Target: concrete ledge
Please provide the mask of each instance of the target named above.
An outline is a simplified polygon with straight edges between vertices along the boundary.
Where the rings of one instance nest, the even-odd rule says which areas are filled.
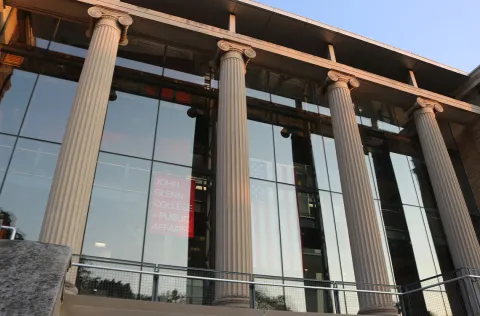
[[[0,240],[0,315],[45,316],[60,315],[60,301],[65,274],[70,264],[71,252],[69,247],[48,244],[28,241],[20,241]]]
[[[314,316],[331,315],[333,314],[302,313],[275,311],[268,311],[238,308],[233,308],[214,306],[190,305],[131,300],[83,295],[70,295],[66,294],[64,300],[61,316],[152,316],[156,315],[167,316],[189,316],[210,315],[219,316],[224,315],[247,316],[303,316],[310,315]]]

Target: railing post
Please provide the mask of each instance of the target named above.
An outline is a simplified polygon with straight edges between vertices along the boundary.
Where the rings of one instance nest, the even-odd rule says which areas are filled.
[[[401,313],[400,314],[404,316],[407,314],[405,314],[406,310],[405,297],[403,294],[405,291],[404,287],[402,286],[399,287],[400,293],[402,295],[398,295],[399,300],[400,304]]]
[[[250,307],[251,309],[255,309],[255,289],[254,278],[252,274],[251,278],[250,291]]]
[[[152,293],[152,301],[157,301],[158,297],[158,290],[159,280],[159,276],[160,275],[156,274],[153,276]],[[158,265],[155,265],[154,270],[154,272],[159,272],[159,268]]]
[[[338,286],[336,282],[335,281],[333,285],[334,289],[333,292],[334,296],[334,300],[335,312],[336,314],[340,314],[341,313],[340,302],[339,295],[339,291],[337,290]]]

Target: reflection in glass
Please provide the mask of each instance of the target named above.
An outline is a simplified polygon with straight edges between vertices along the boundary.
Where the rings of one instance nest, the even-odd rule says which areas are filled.
[[[306,102],[302,102],[302,109],[306,111],[318,114],[318,105],[312,104]]]
[[[163,73],[164,77],[166,77],[192,83],[203,86],[205,83],[205,78],[200,76],[197,76],[192,74],[186,73],[179,71],[166,68],[165,68]]]
[[[302,248],[301,237],[299,223],[299,213],[297,203],[297,193],[295,187],[293,186],[279,184],[278,186],[279,202],[281,237],[284,276],[286,277],[303,278],[303,271]],[[308,199],[306,202],[308,208]]]
[[[342,263],[342,277],[343,281],[350,282],[355,282],[354,270],[353,269],[353,264],[350,245],[347,225],[343,200],[343,198],[341,194],[332,193],[332,199],[335,218],[335,224],[337,232],[338,241],[340,258]]]
[[[194,211],[196,195],[196,183],[191,174],[192,170],[188,168],[158,163],[154,163],[150,187],[150,196],[148,210],[145,241],[144,260],[146,262],[187,267],[189,259],[189,239],[195,237],[194,216]]]
[[[337,234],[339,249],[339,253],[342,266],[342,280],[345,282],[355,282],[355,278],[353,264],[351,249],[349,239],[348,230],[345,213],[345,212],[342,194],[332,193],[332,198]],[[342,312],[350,314],[357,314],[359,307],[357,294],[352,292],[350,293],[346,292],[344,295],[345,302],[341,299]],[[353,289],[356,287],[352,285],[345,285],[345,288]]]
[[[53,41],[50,43],[49,50],[61,53],[78,57],[83,58],[85,58],[87,54],[87,50],[82,48],[79,48],[71,45],[67,45]]]
[[[266,101],[270,101],[270,94],[265,92],[260,91],[248,88],[246,88],[246,93],[247,97],[249,97],[257,99]]]
[[[0,135],[0,187],[2,185],[6,171],[7,168],[10,160],[13,149],[15,143],[16,137],[4,135]]]
[[[418,185],[413,180],[417,178],[414,174],[414,170],[412,170],[408,160],[410,157],[391,152],[390,155],[391,160],[394,171],[397,184],[400,193],[401,199],[403,204],[418,206],[422,206],[421,201],[421,195],[418,194]]]
[[[138,61],[120,57],[117,57],[116,62],[116,66],[118,66],[136,70],[161,76],[164,68],[157,66]]]
[[[164,77],[170,78],[203,86],[205,85],[205,75],[211,71],[211,67],[209,63],[212,55],[208,52],[201,52],[175,47],[168,45],[166,51],[165,65],[164,72]],[[214,86],[213,81],[211,86]]]
[[[25,239],[34,241],[38,240],[46,206],[60,146],[59,145],[37,141],[24,139],[19,139],[16,146],[0,197],[0,207],[5,211],[11,214],[14,219],[11,224],[18,229],[18,233]]]
[[[133,156],[151,159],[153,150],[155,127],[158,108],[158,102],[157,100],[134,95],[121,92],[117,92],[117,100],[109,102],[102,140],[101,146],[101,150]]]
[[[253,272],[256,274],[282,276],[279,224],[279,219],[277,205],[277,198],[275,183],[273,183],[252,179],[250,180],[251,196],[252,232],[253,258]]]
[[[158,123],[154,159],[156,160],[189,166],[192,166],[196,122],[196,118],[189,117],[188,112],[189,107],[178,104],[161,101],[158,117]]]
[[[70,111],[76,91],[77,82],[74,82],[41,75],[39,78],[33,94],[25,120],[22,128],[21,135],[55,142],[61,143],[64,135]]]
[[[266,180],[275,180],[274,159],[274,150],[272,130],[272,126],[269,124],[248,120],[249,147],[250,163],[250,177]]]
[[[15,69],[8,80],[4,85],[1,93],[0,110],[0,132],[17,135],[19,130],[32,92],[34,87],[37,76],[37,74],[21,71]]]
[[[139,292],[141,274],[133,272],[126,272],[101,269],[80,267],[78,270],[76,282],[76,286],[80,295],[90,295],[128,299],[136,299]],[[82,259],[82,263],[119,269],[140,270],[140,266],[129,264],[117,263],[100,261],[89,259]],[[147,274],[142,274],[142,289],[143,287],[143,281],[147,278]],[[153,276],[149,275],[148,276],[150,283]],[[150,285],[150,294],[152,291]],[[142,300],[144,297],[140,297]]]
[[[275,151],[276,167],[277,177],[277,181],[282,183],[295,184],[295,173],[293,161],[292,146],[292,141],[291,137],[285,138],[282,134],[283,127],[278,126],[274,126],[273,133],[274,133]]]
[[[296,102],[295,100],[280,96],[272,94],[271,95],[271,102],[274,103],[281,105],[282,105],[295,108],[296,106]]]
[[[441,273],[437,256],[430,230],[424,209],[418,207],[408,206],[404,206],[404,211],[412,244],[414,254],[420,279],[424,279]],[[436,315],[444,315],[446,306],[444,304],[444,300],[448,300],[445,294],[441,292],[442,288],[440,287],[435,287],[428,291],[424,291],[424,295],[425,301],[428,311]],[[431,283],[426,283],[421,285],[424,286],[431,285]],[[438,282],[443,281],[439,277]]]
[[[328,263],[329,279],[336,281],[343,281],[342,272],[342,266],[340,261],[339,252],[339,246],[337,243],[337,232],[336,227],[335,216],[332,207],[332,203],[330,193],[323,191],[319,191],[321,207],[323,225],[327,255]]]
[[[331,191],[336,192],[342,192],[339,172],[334,139],[327,137],[323,137],[324,143],[325,153],[327,165]]]
[[[151,162],[127,157],[104,153],[100,153],[97,166],[83,245],[83,254],[94,256],[137,261],[141,261],[142,249],[147,202]]]
[[[326,160],[324,146],[323,141],[323,137],[315,134],[311,134],[311,138],[313,155],[318,189],[325,190],[329,191],[330,190]]]

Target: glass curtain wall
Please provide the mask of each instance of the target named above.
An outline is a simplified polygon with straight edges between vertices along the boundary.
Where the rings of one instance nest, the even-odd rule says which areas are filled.
[[[297,264],[303,268],[304,278],[355,282],[341,187],[339,176],[329,110],[319,88],[307,81],[285,75],[280,76],[265,69],[252,66],[254,74],[247,73],[247,91],[249,107],[250,161],[254,247],[254,273],[288,277],[296,262],[292,257],[301,248],[302,257]],[[418,140],[401,132],[406,123],[403,109],[368,97],[361,96],[355,98],[357,118],[364,146],[365,160],[369,174],[390,284],[406,284],[417,282],[418,286],[427,285],[417,281],[449,271],[453,268]],[[427,311],[441,315],[450,315],[449,293],[442,287],[437,287],[416,298],[416,305]],[[355,313],[358,309],[358,301],[350,293],[340,298],[342,312]],[[296,215],[301,238],[291,237],[298,234],[298,228],[283,229],[282,214],[291,215],[290,225],[297,225]],[[309,274],[308,262],[312,253],[319,255],[323,258],[313,264],[319,271]],[[318,306],[312,307],[310,296],[306,293],[305,309],[323,311]],[[311,235],[307,225],[318,228],[317,236]],[[308,246],[309,242],[323,240],[319,245]],[[288,309],[288,292],[283,294]],[[270,240],[280,240],[278,244],[271,244]],[[443,280],[438,278],[428,284]],[[287,108],[296,108],[294,112]],[[284,236],[288,237],[285,245]]]
[[[183,267],[177,272],[182,276],[192,273],[188,268],[213,268],[212,198],[214,174],[211,150],[214,130],[211,118],[217,84],[207,62],[216,52],[198,52],[151,42],[132,36],[132,45],[120,49],[110,96],[88,216],[82,255],[113,259],[119,264],[109,264],[124,267],[133,261],[146,263],[141,269],[152,271],[168,265]],[[2,64],[0,111],[0,217],[2,225],[15,226],[18,230],[17,239],[38,240],[58,154],[65,130],[78,79],[89,42],[84,35],[85,26],[22,11],[22,17],[29,20],[34,37],[30,39],[18,29],[10,45],[19,51],[34,52],[38,58],[22,56],[18,65]],[[151,299],[152,278],[119,276],[112,291],[103,288],[114,281],[109,279],[97,280],[93,271],[80,271],[77,285],[87,294],[92,291],[108,296]],[[173,289],[184,300],[201,304],[204,300],[212,298],[203,282],[188,282],[183,278],[163,279],[155,299],[169,301]],[[8,238],[8,232],[2,230],[0,238]]]
[[[401,107],[363,97],[358,97],[354,99],[360,124],[360,129],[375,200],[384,224],[392,265],[395,284],[404,285],[435,276],[453,270],[437,208],[418,140],[414,137],[406,137],[401,128],[406,124],[405,113]],[[448,296],[443,285],[423,292],[423,297],[414,295],[412,305],[436,315],[451,315],[451,310]],[[417,287],[429,285],[444,280],[439,277],[428,281],[416,283]]]

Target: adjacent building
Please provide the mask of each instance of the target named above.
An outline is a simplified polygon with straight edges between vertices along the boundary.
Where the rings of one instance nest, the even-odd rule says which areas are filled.
[[[384,291],[421,280],[465,268],[480,268],[480,163],[480,69],[470,74],[345,31],[248,0],[117,1],[113,0],[4,0],[1,14],[0,171],[0,203],[2,224],[18,228],[17,238],[72,246],[75,254],[123,263],[132,262],[236,273],[234,279],[274,280],[309,285],[358,283],[353,288]],[[211,293],[206,282],[196,280],[174,285],[193,303],[248,307],[250,292],[248,285],[217,284]],[[395,298],[381,294],[340,294],[341,312],[396,315]],[[271,296],[282,297],[288,309],[303,312],[333,312],[330,295],[296,288],[279,289]],[[451,315],[459,294],[439,286],[416,296],[415,309],[437,315]],[[152,291],[139,280],[126,280],[136,296]],[[160,291],[175,290],[163,284]]]

